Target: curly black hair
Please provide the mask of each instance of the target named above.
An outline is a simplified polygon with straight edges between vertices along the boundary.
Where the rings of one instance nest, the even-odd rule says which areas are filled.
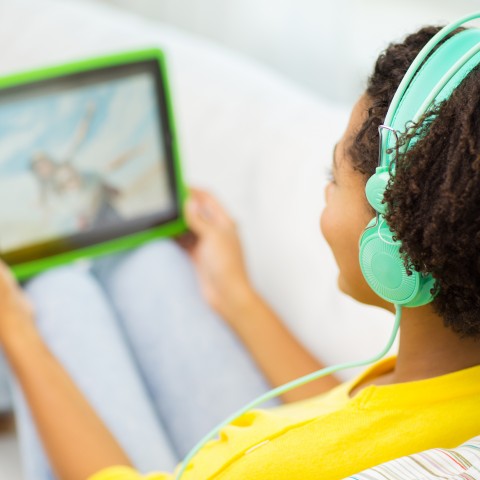
[[[436,295],[432,308],[444,319],[444,324],[462,337],[480,338],[480,68],[476,67],[462,82],[449,99],[434,107],[413,130],[403,136],[400,142],[415,136],[418,141],[405,153],[396,153],[396,170],[383,197],[387,207],[386,220],[396,237],[402,241],[401,251],[407,266],[421,272],[430,272],[436,280]],[[369,104],[368,116],[350,143],[349,154],[354,168],[367,179],[373,174],[378,163],[378,126],[382,124],[393,96],[406,71],[421,49],[440,27],[425,27],[405,39],[402,43],[392,44],[379,57],[367,86],[366,93]]]

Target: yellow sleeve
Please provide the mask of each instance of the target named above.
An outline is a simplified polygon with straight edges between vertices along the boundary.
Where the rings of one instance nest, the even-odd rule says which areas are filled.
[[[140,474],[136,471],[131,468],[122,466],[115,467],[111,467],[103,470],[89,477],[88,480],[172,480],[173,478],[170,474],[162,473],[155,473],[149,474],[145,476]]]

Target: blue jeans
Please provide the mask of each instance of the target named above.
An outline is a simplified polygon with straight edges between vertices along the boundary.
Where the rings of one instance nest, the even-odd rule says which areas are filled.
[[[66,369],[140,471],[162,470],[170,471],[192,446],[221,420],[248,401],[270,388],[248,353],[229,328],[209,307],[202,298],[194,270],[186,254],[169,239],[148,244],[130,253],[104,258],[95,262],[92,269],[81,265],[68,266],[47,272],[30,281],[24,288],[34,305],[39,330],[49,348]],[[14,402],[27,480],[54,479],[20,389],[14,384]]]

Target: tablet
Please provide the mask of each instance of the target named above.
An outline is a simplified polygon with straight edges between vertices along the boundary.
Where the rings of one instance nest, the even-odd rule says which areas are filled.
[[[156,48],[107,56],[16,74],[0,79],[0,256],[12,269],[17,278],[22,279],[48,268],[80,258],[91,257],[134,247],[150,239],[179,234],[187,229],[182,212],[186,191],[182,178],[164,57]]]

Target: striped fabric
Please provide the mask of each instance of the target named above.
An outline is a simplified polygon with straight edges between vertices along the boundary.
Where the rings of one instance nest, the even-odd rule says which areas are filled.
[[[432,480],[436,479],[451,480],[480,480],[480,435],[452,450],[442,449],[433,449],[394,460],[350,477],[347,480]]]

